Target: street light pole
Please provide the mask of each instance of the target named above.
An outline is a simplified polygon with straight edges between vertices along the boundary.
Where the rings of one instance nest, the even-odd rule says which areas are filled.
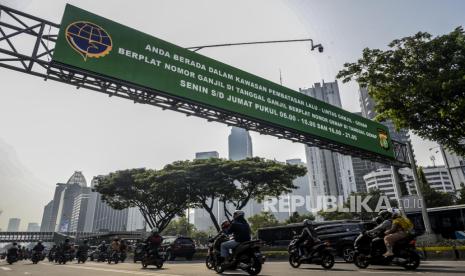
[[[222,47],[235,46],[246,45],[265,44],[280,43],[299,42],[303,42],[310,41],[311,43],[311,51],[318,49],[319,52],[322,53],[324,49],[322,45],[320,44],[314,44],[313,39],[309,38],[304,39],[282,40],[262,41],[252,42],[230,43],[222,44],[218,44],[199,46],[187,47],[186,49],[192,50],[195,52],[205,48]]]
[[[421,201],[422,216],[425,228],[425,232],[428,236],[429,235],[433,234],[429,218],[427,211],[427,207],[421,189],[418,175],[417,170],[416,162],[414,157],[413,155],[413,151],[412,146],[410,141],[407,141],[407,150],[410,161],[416,191],[420,201]]]

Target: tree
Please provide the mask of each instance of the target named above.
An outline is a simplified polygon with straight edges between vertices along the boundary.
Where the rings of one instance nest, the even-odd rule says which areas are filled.
[[[234,184],[227,175],[225,175],[223,168],[231,161],[223,159],[211,158],[210,159],[189,161],[177,161],[164,167],[163,172],[168,175],[181,175],[184,180],[185,189],[188,189],[188,198],[190,207],[202,208],[208,213],[213,224],[217,231],[220,231],[220,227],[215,213],[214,206],[215,202],[219,204],[216,199],[229,197],[234,192],[236,188]]]
[[[112,207],[116,209],[124,209],[130,207],[138,207],[148,225],[152,228],[157,227],[159,231],[163,231],[172,219],[177,215],[182,215],[188,204],[186,188],[180,175],[167,175],[160,171],[151,170],[142,168],[118,171],[109,174],[98,178],[98,184],[93,188],[102,195],[102,199]]]
[[[310,213],[300,215],[296,210],[286,221],[285,219],[285,224],[297,223],[302,222],[306,219],[308,219],[312,221],[316,220],[315,219],[314,215]]]
[[[251,228],[253,235],[256,235],[258,229],[260,228],[267,227],[276,226],[280,224],[279,222],[274,215],[270,212],[263,212],[256,214],[248,218],[248,220],[251,226]]]
[[[344,83],[354,79],[362,86],[368,87],[369,93],[376,102],[377,120],[382,121],[391,119],[397,128],[406,128],[423,138],[435,141],[460,155],[465,155],[465,146],[463,142],[465,138],[465,121],[463,116],[465,109],[465,34],[461,26],[450,33],[433,38],[430,34],[421,31],[415,35],[394,40],[389,45],[390,49],[385,51],[377,49],[364,49],[362,56],[357,62],[344,64],[344,68],[338,73],[337,77],[342,78]]]
[[[223,207],[226,216],[229,220],[232,214],[227,205],[232,205],[234,209],[243,209],[251,199],[255,199],[260,202],[266,197],[278,197],[291,191],[296,188],[293,183],[294,179],[307,173],[307,169],[302,166],[289,164],[285,164],[270,160],[266,160],[262,158],[255,157],[242,160],[228,162],[223,168],[224,174],[230,182],[236,186],[234,192],[222,197]]]
[[[465,204],[465,185],[464,183],[460,183],[460,187],[461,187],[458,191],[458,198],[456,202],[456,204]]]
[[[419,185],[423,195],[423,199],[425,200],[426,206],[430,208],[437,207],[454,205],[455,200],[455,196],[453,194],[442,192],[437,191],[431,187],[427,181],[426,177],[422,168],[423,167],[418,168]]]

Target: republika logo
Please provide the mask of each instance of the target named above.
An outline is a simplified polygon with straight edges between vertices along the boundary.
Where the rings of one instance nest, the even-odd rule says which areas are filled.
[[[93,23],[84,21],[77,21],[79,22],[74,22],[68,25],[65,32],[66,38],[70,46],[84,58],[84,61],[87,61],[87,58],[99,58],[104,56],[108,54],[113,49],[112,40],[109,34],[101,27]]]

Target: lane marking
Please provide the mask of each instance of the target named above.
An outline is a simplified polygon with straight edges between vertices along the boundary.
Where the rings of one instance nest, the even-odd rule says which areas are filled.
[[[155,272],[146,272],[138,271],[124,270],[112,269],[96,267],[83,266],[69,265],[57,265],[57,267],[68,268],[75,268],[79,269],[90,270],[108,272],[119,273],[137,275],[166,276],[182,276],[184,275],[172,274],[167,274]],[[50,264],[42,263],[45,265],[52,265]]]
[[[10,271],[13,269],[6,267],[0,267],[0,269],[4,270],[5,271]]]

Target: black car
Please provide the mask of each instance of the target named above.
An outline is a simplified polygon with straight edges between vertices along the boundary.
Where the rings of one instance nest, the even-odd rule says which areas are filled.
[[[160,247],[160,253],[164,255],[165,259],[171,261],[175,260],[175,258],[179,257],[183,257],[188,260],[192,260],[193,256],[195,253],[195,244],[192,238],[179,236],[180,237],[164,237],[163,241]]]
[[[373,222],[346,222],[342,223],[323,225],[315,228],[319,238],[323,241],[329,243],[330,247],[334,249],[336,253],[336,255],[341,257],[347,262],[353,262],[354,248],[354,242],[358,235],[364,231],[372,229],[375,226]]]

